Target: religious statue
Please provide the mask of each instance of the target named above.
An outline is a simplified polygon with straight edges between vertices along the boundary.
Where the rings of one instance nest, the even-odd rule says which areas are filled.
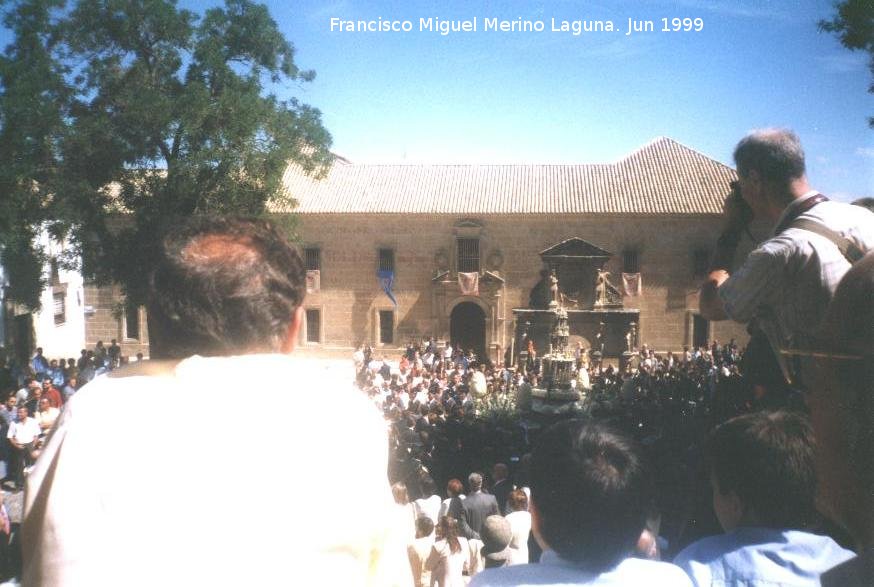
[[[598,306],[609,304],[609,294],[608,296],[609,283],[607,278],[610,274],[609,272],[603,269],[598,269],[598,272],[595,285],[595,305]]]
[[[551,270],[549,277],[550,291],[550,295],[551,299],[550,304],[554,302],[557,306],[561,306],[561,301],[559,291],[558,283],[558,279],[555,273],[555,270]]]

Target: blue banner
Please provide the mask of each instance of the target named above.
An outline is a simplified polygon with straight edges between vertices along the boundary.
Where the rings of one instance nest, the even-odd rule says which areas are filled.
[[[394,275],[393,271],[378,270],[377,275],[378,279],[383,290],[389,299],[391,300],[395,307],[397,307],[397,301],[392,291]]]

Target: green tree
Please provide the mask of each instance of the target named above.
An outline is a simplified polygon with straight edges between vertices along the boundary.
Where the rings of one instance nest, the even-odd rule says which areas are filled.
[[[0,58],[0,210],[0,259],[6,271],[9,284],[6,294],[10,300],[38,308],[40,294],[45,284],[42,269],[46,260],[44,252],[37,242],[38,233],[43,227],[58,237],[65,232],[65,226],[53,211],[56,200],[51,195],[52,186],[56,185],[58,148],[64,129],[63,104],[69,100],[69,89],[64,81],[65,69],[51,56],[56,42],[50,26],[50,14],[58,5],[50,1],[13,5],[3,16],[3,24],[15,35],[15,41]]]
[[[874,0],[845,0],[836,4],[837,13],[832,20],[823,20],[819,22],[819,30],[836,34],[843,45],[849,49],[867,51],[869,55],[869,69],[874,77]],[[869,126],[874,127],[874,117],[868,117]],[[869,92],[874,94],[874,82],[869,87]]]
[[[23,143],[46,143],[40,153],[26,153],[24,166],[17,175],[22,192],[31,196],[13,199],[41,204],[35,220],[48,220],[56,233],[65,233],[82,259],[86,276],[120,283],[133,301],[142,299],[157,230],[166,220],[204,213],[264,214],[269,201],[286,199],[280,178],[291,161],[312,173],[321,173],[331,163],[330,136],[322,124],[319,111],[295,99],[281,100],[268,90],[313,80],[314,73],[297,68],[293,51],[264,6],[245,0],[230,0],[199,15],[177,7],[174,0],[79,0],[66,7],[61,0],[17,0],[7,9],[6,18],[16,36],[2,63],[10,69],[30,67],[21,48],[35,45],[29,60],[39,62],[49,75],[34,74],[34,87],[14,90],[13,75],[3,77],[3,98],[10,97],[11,104],[0,101],[3,130],[10,125],[16,103],[39,96],[49,104],[51,127],[45,130],[34,122],[21,132]],[[0,168],[20,154],[3,152]],[[42,157],[51,172],[39,176]],[[38,12],[25,26],[20,15]],[[27,41],[36,34],[39,44]]]

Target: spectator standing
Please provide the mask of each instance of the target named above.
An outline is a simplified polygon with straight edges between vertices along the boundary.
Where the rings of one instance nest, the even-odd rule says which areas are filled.
[[[758,412],[730,420],[715,430],[708,446],[712,470],[713,506],[725,534],[702,539],[681,551],[674,561],[688,573],[696,586],[766,584],[817,587],[820,583],[820,575],[832,567],[853,557],[853,553],[840,547],[830,538],[805,531],[816,519],[815,499],[816,489],[812,428],[803,416],[786,412]]]
[[[91,381],[73,396],[27,478],[22,535],[25,585],[207,585],[304,584],[316,577],[327,585],[409,585],[411,581],[404,540],[385,527],[393,504],[386,476],[385,426],[369,401],[348,388],[346,377],[324,362],[293,358],[304,314],[305,270],[300,255],[275,226],[262,219],[195,216],[157,236],[150,246],[156,267],[146,279],[151,360],[133,364]],[[322,389],[332,397],[331,430],[318,418],[299,417],[292,426],[256,426],[257,434],[241,435],[228,428],[239,419],[241,392],[253,390],[252,375],[282,384],[258,390],[258,399],[277,413],[293,413],[310,389]],[[142,406],[168,396],[179,413],[197,413],[200,422],[193,437],[159,433],[154,415]],[[254,496],[243,515],[234,515],[226,491],[229,463],[244,466]],[[359,504],[353,523],[335,512],[352,488]],[[168,482],[155,484],[155,474]]]
[[[508,506],[510,510],[506,517],[510,526],[512,538],[510,544],[512,549],[510,565],[529,563],[528,543],[531,529],[531,515],[528,509],[528,496],[522,489],[515,489],[508,497]]]
[[[700,291],[699,303],[702,315],[709,320],[731,319],[743,323],[753,320],[767,338],[774,354],[785,348],[810,344],[823,319],[826,308],[841,278],[849,269],[852,263],[874,247],[874,214],[860,207],[832,201],[810,187],[806,175],[804,154],[799,139],[793,132],[783,129],[767,129],[753,132],[738,143],[734,153],[739,179],[735,192],[741,198],[730,198],[726,205],[725,227],[717,242],[710,272]],[[753,217],[773,225],[773,236],[760,244],[735,272],[731,267],[743,232]],[[792,376],[788,362],[760,356],[764,364],[779,363],[787,380]],[[768,351],[764,345],[756,353],[763,355]]]
[[[544,432],[532,454],[531,469],[532,529],[545,550],[538,564],[515,565],[481,572],[471,581],[471,586],[564,585],[609,586],[629,585],[666,586],[689,586],[691,581],[679,568],[665,563],[629,558],[645,526],[646,513],[649,502],[648,483],[640,457],[629,441],[599,424],[570,420],[555,425]]]
[[[444,516],[437,527],[437,539],[432,548],[426,564],[432,575],[432,585],[439,587],[465,587],[463,572],[465,567],[469,562],[470,555],[467,540],[458,534],[458,523],[451,516]]]
[[[828,312],[823,335],[815,347],[801,352],[801,357],[814,367],[807,391],[812,423],[818,436],[816,462],[820,480],[820,502],[826,506],[830,514],[849,531],[855,540],[858,556],[827,571],[821,578],[823,587],[868,587],[874,584],[874,430],[871,425],[874,420],[874,254],[869,254],[846,274],[837,291]]]
[[[12,448],[12,475],[16,490],[24,488],[24,470],[33,463],[33,453],[37,449],[36,442],[41,432],[38,422],[29,415],[27,408],[18,407],[18,421],[11,423],[7,435],[8,441]]]
[[[407,550],[413,576],[414,587],[430,587],[431,583],[431,573],[426,564],[430,555],[434,542],[434,532],[435,524],[430,518],[423,516],[416,519],[416,537],[414,541],[408,545]]]
[[[508,496],[515,488],[508,478],[509,476],[509,470],[506,464],[502,463],[497,463],[493,466],[492,473],[493,483],[491,491],[497,501],[499,512],[503,514],[507,512],[507,500]]]
[[[462,514],[459,527],[464,538],[480,539],[479,532],[485,519],[491,515],[501,514],[495,496],[482,492],[482,474],[475,472],[469,475],[468,482],[470,492],[462,503]]]

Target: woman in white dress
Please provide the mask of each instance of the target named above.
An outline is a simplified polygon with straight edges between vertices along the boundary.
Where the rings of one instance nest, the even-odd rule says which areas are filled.
[[[508,505],[511,511],[506,518],[510,525],[512,536],[510,544],[511,554],[509,565],[525,564],[529,562],[528,541],[531,528],[531,516],[528,511],[528,496],[522,489],[517,489],[508,494]]]
[[[431,550],[426,566],[431,572],[431,585],[439,587],[466,587],[463,575],[465,567],[469,562],[470,553],[466,538],[458,536],[457,520],[449,516],[442,516],[436,530],[437,540]]]

